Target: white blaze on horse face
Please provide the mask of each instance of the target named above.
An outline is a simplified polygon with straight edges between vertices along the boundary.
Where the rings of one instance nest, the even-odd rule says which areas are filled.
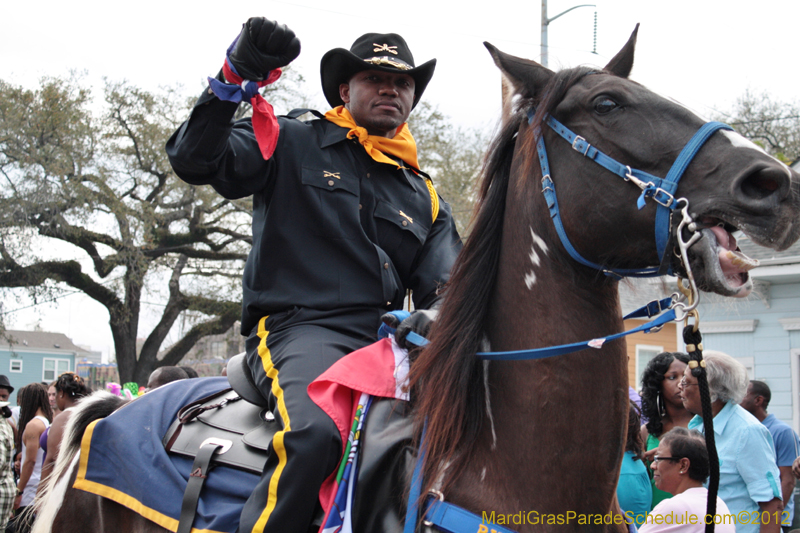
[[[720,133],[727,138],[734,147],[739,148],[750,148],[758,151],[762,153],[766,153],[763,149],[740,134],[733,131],[727,130],[720,130]]]
[[[766,151],[761,147],[757,145],[740,134],[729,130],[722,130],[719,132],[724,135],[735,148],[746,148],[753,149],[766,154]],[[791,178],[791,172],[788,166],[784,163],[776,159],[775,160],[779,162],[786,172]]]
[[[548,245],[530,228],[533,243],[531,247],[531,251],[529,257],[534,267],[538,267],[541,263],[541,259],[536,249],[537,245],[545,256],[548,252]],[[536,273],[532,270],[526,274],[524,278],[524,282],[529,290],[532,288],[536,281]]]

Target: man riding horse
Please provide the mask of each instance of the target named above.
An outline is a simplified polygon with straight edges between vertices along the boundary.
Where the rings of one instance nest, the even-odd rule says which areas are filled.
[[[283,428],[275,437],[261,480],[244,507],[239,531],[307,532],[318,498],[318,489],[339,463],[343,446],[335,424],[307,395],[307,385],[339,359],[375,340],[382,314],[401,307],[407,289],[412,290],[415,307],[420,311],[434,307],[461,245],[448,204],[438,196],[429,177],[418,166],[416,145],[405,122],[433,75],[435,59],[417,67],[405,40],[397,34],[364,34],[348,50],[337,47],[324,55],[321,62],[322,91],[333,109],[307,122],[296,119],[304,110],[276,118],[271,108],[258,94],[258,87],[277,80],[280,70],[300,54],[300,42],[289,28],[263,18],[250,18],[230,48],[223,68],[199,99],[190,116],[167,143],[167,152],[176,174],[191,185],[210,185],[226,199],[253,196],[253,245],[244,271],[242,333],[246,338],[247,363],[258,386]],[[423,332],[430,324],[431,312],[416,312],[397,329],[400,343],[408,330]],[[253,102],[253,118],[232,121],[242,98]]]

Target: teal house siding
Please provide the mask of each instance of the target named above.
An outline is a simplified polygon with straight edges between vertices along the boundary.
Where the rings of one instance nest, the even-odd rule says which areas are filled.
[[[793,376],[793,363],[796,373],[800,374],[800,243],[781,253],[757,247],[746,238],[741,238],[739,244],[746,254],[761,260],[761,265],[750,272],[756,286],[753,293],[745,299],[729,299],[703,293],[698,309],[701,319],[700,328],[703,335],[704,349],[722,351],[740,360],[748,369],[751,379],[762,380],[770,386],[772,397],[768,411],[798,431],[800,423],[800,375]]]
[[[9,381],[15,390],[10,397],[11,405],[16,405],[16,398],[18,390],[25,385],[36,382],[51,383],[63,372],[75,370],[75,362],[89,352],[73,344],[65,334],[36,331],[22,331],[6,330],[7,339],[0,346],[0,373],[8,377]]]

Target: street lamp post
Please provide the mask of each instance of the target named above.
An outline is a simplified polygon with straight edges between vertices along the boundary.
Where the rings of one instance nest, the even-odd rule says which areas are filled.
[[[585,4],[574,6],[566,10],[551,18],[548,18],[547,11],[547,0],[542,0],[541,25],[541,63],[543,66],[548,67],[548,25],[553,21],[565,14],[575,9],[582,7],[596,7],[596,4]],[[596,23],[595,25],[595,32],[596,30]]]

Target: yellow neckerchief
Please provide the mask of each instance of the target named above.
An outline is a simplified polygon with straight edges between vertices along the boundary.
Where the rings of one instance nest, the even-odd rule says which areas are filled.
[[[357,125],[348,110],[342,105],[325,112],[325,118],[337,125],[349,129],[347,138],[357,138],[359,142],[365,149],[368,155],[377,162],[390,164],[400,168],[400,164],[386,155],[392,155],[412,166],[415,172],[419,167],[416,144],[406,122],[401,126],[393,138],[369,135],[366,129]],[[431,198],[432,220],[435,221],[439,212],[439,205],[438,196],[430,179],[426,177],[425,179]]]

